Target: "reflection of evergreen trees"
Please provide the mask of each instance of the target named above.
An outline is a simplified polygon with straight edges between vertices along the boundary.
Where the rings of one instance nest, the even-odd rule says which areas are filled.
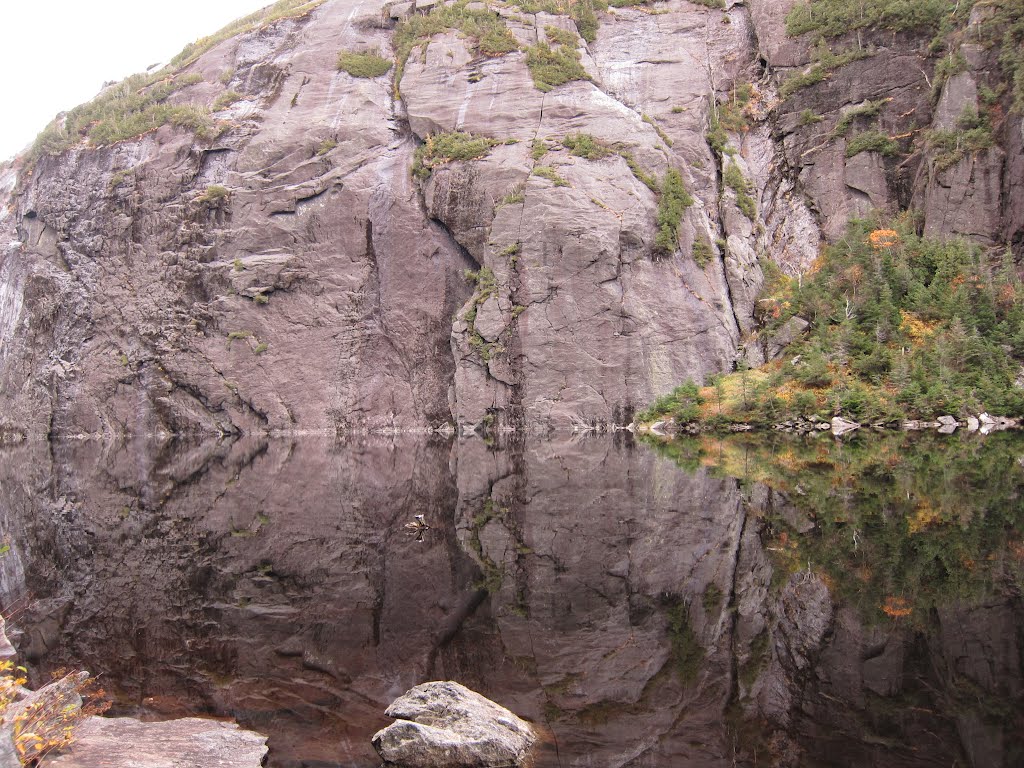
[[[858,608],[866,619],[904,618],[914,622],[925,622],[931,609],[957,599],[977,599],[1024,587],[1024,508],[1021,503],[1024,486],[1024,437],[1008,434],[994,434],[983,439],[901,434],[882,435],[841,444],[827,437],[805,439],[781,435],[770,438],[692,438],[655,443],[656,448],[689,472],[700,466],[748,482],[762,483],[784,495],[762,512],[766,519],[765,534],[780,573],[810,567],[825,576],[836,595]],[[802,534],[793,527],[793,509],[815,523],[813,529]]]

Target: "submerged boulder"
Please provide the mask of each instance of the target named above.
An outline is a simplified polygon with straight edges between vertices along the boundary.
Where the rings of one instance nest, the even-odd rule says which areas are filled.
[[[372,739],[373,745],[386,764],[406,768],[509,768],[522,764],[536,737],[530,725],[501,706],[455,682],[428,682],[415,687],[394,701],[385,712],[398,721],[376,733]]]

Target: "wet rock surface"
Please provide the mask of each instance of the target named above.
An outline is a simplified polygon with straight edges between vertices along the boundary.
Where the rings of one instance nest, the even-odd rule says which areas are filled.
[[[1020,700],[1021,681],[1017,639],[1023,625],[1019,600],[1004,598],[946,608],[939,627],[876,629],[840,603],[804,563],[779,585],[764,523],[778,510],[809,537],[815,531],[777,496],[696,467],[689,473],[622,436],[608,439],[508,442],[370,439],[346,444],[315,440],[242,441],[167,445],[144,440],[117,448],[88,442],[57,445],[53,454],[28,445],[7,450],[0,472],[0,510],[14,545],[0,563],[3,606],[20,605],[16,645],[38,675],[58,667],[91,669],[114,697],[114,714],[162,719],[204,714],[237,719],[241,726],[269,736],[269,765],[278,768],[323,764],[375,765],[370,736],[389,724],[382,711],[401,693],[428,679],[453,679],[517,712],[537,733],[536,766],[586,759],[612,766],[752,765],[771,749],[856,766],[867,764],[922,765],[969,752],[1010,765],[1019,741],[990,707],[962,707],[964,685],[985,687],[993,707]],[[404,528],[419,513],[431,527],[417,537]],[[910,719],[892,718],[908,701],[917,701]]]

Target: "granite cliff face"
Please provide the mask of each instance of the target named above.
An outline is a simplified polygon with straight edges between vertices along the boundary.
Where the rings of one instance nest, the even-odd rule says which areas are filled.
[[[183,69],[196,80],[168,98],[210,107],[221,97],[217,138],[203,139],[170,125],[109,146],[78,146],[0,171],[0,191],[11,196],[0,215],[0,379],[5,407],[2,435],[425,429],[451,424],[558,429],[630,421],[634,410],[681,381],[763,359],[755,315],[765,259],[794,274],[808,269],[822,241],[840,237],[849,217],[914,208],[926,233],[1020,246],[1024,235],[1024,139],[1020,114],[1006,113],[991,147],[951,159],[923,140],[925,128],[949,128],[980,100],[996,69],[994,54],[966,33],[959,72],[939,82],[925,36],[878,32],[855,41],[871,54],[831,70],[820,82],[780,98],[779,85],[811,66],[811,41],[786,37],[785,16],[794,1],[730,0],[720,9],[681,0],[599,12],[594,42],[583,41],[571,16],[526,12],[518,5],[473,3],[475,11],[498,14],[521,48],[568,35],[588,76],[543,92],[534,85],[523,49],[490,58],[480,54],[473,39],[450,29],[416,42],[400,77],[355,78],[335,67],[339,50],[372,49],[393,58],[395,18],[420,11],[363,0],[328,0],[309,11],[222,41]],[[416,147],[432,133],[466,131],[498,142],[482,159],[441,164],[424,180],[411,176]],[[681,173],[693,201],[681,218],[675,253],[657,254],[658,196],[642,179],[660,182],[671,168]],[[874,150],[850,154],[850,141],[870,125],[901,145],[898,157]],[[582,132],[616,150],[600,160],[573,155],[561,142]],[[722,141],[708,143],[709,128],[742,91],[743,120],[723,123]],[[463,277],[467,269],[487,276],[474,286]]]

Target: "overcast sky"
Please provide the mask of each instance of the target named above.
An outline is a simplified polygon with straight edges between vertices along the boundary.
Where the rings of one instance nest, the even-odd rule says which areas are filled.
[[[216,31],[234,19],[270,4],[273,0],[170,0],[166,2],[147,2],[143,0],[0,0],[0,162],[26,147],[56,114],[91,99],[105,81],[121,79],[158,62],[165,62],[193,40]]]

